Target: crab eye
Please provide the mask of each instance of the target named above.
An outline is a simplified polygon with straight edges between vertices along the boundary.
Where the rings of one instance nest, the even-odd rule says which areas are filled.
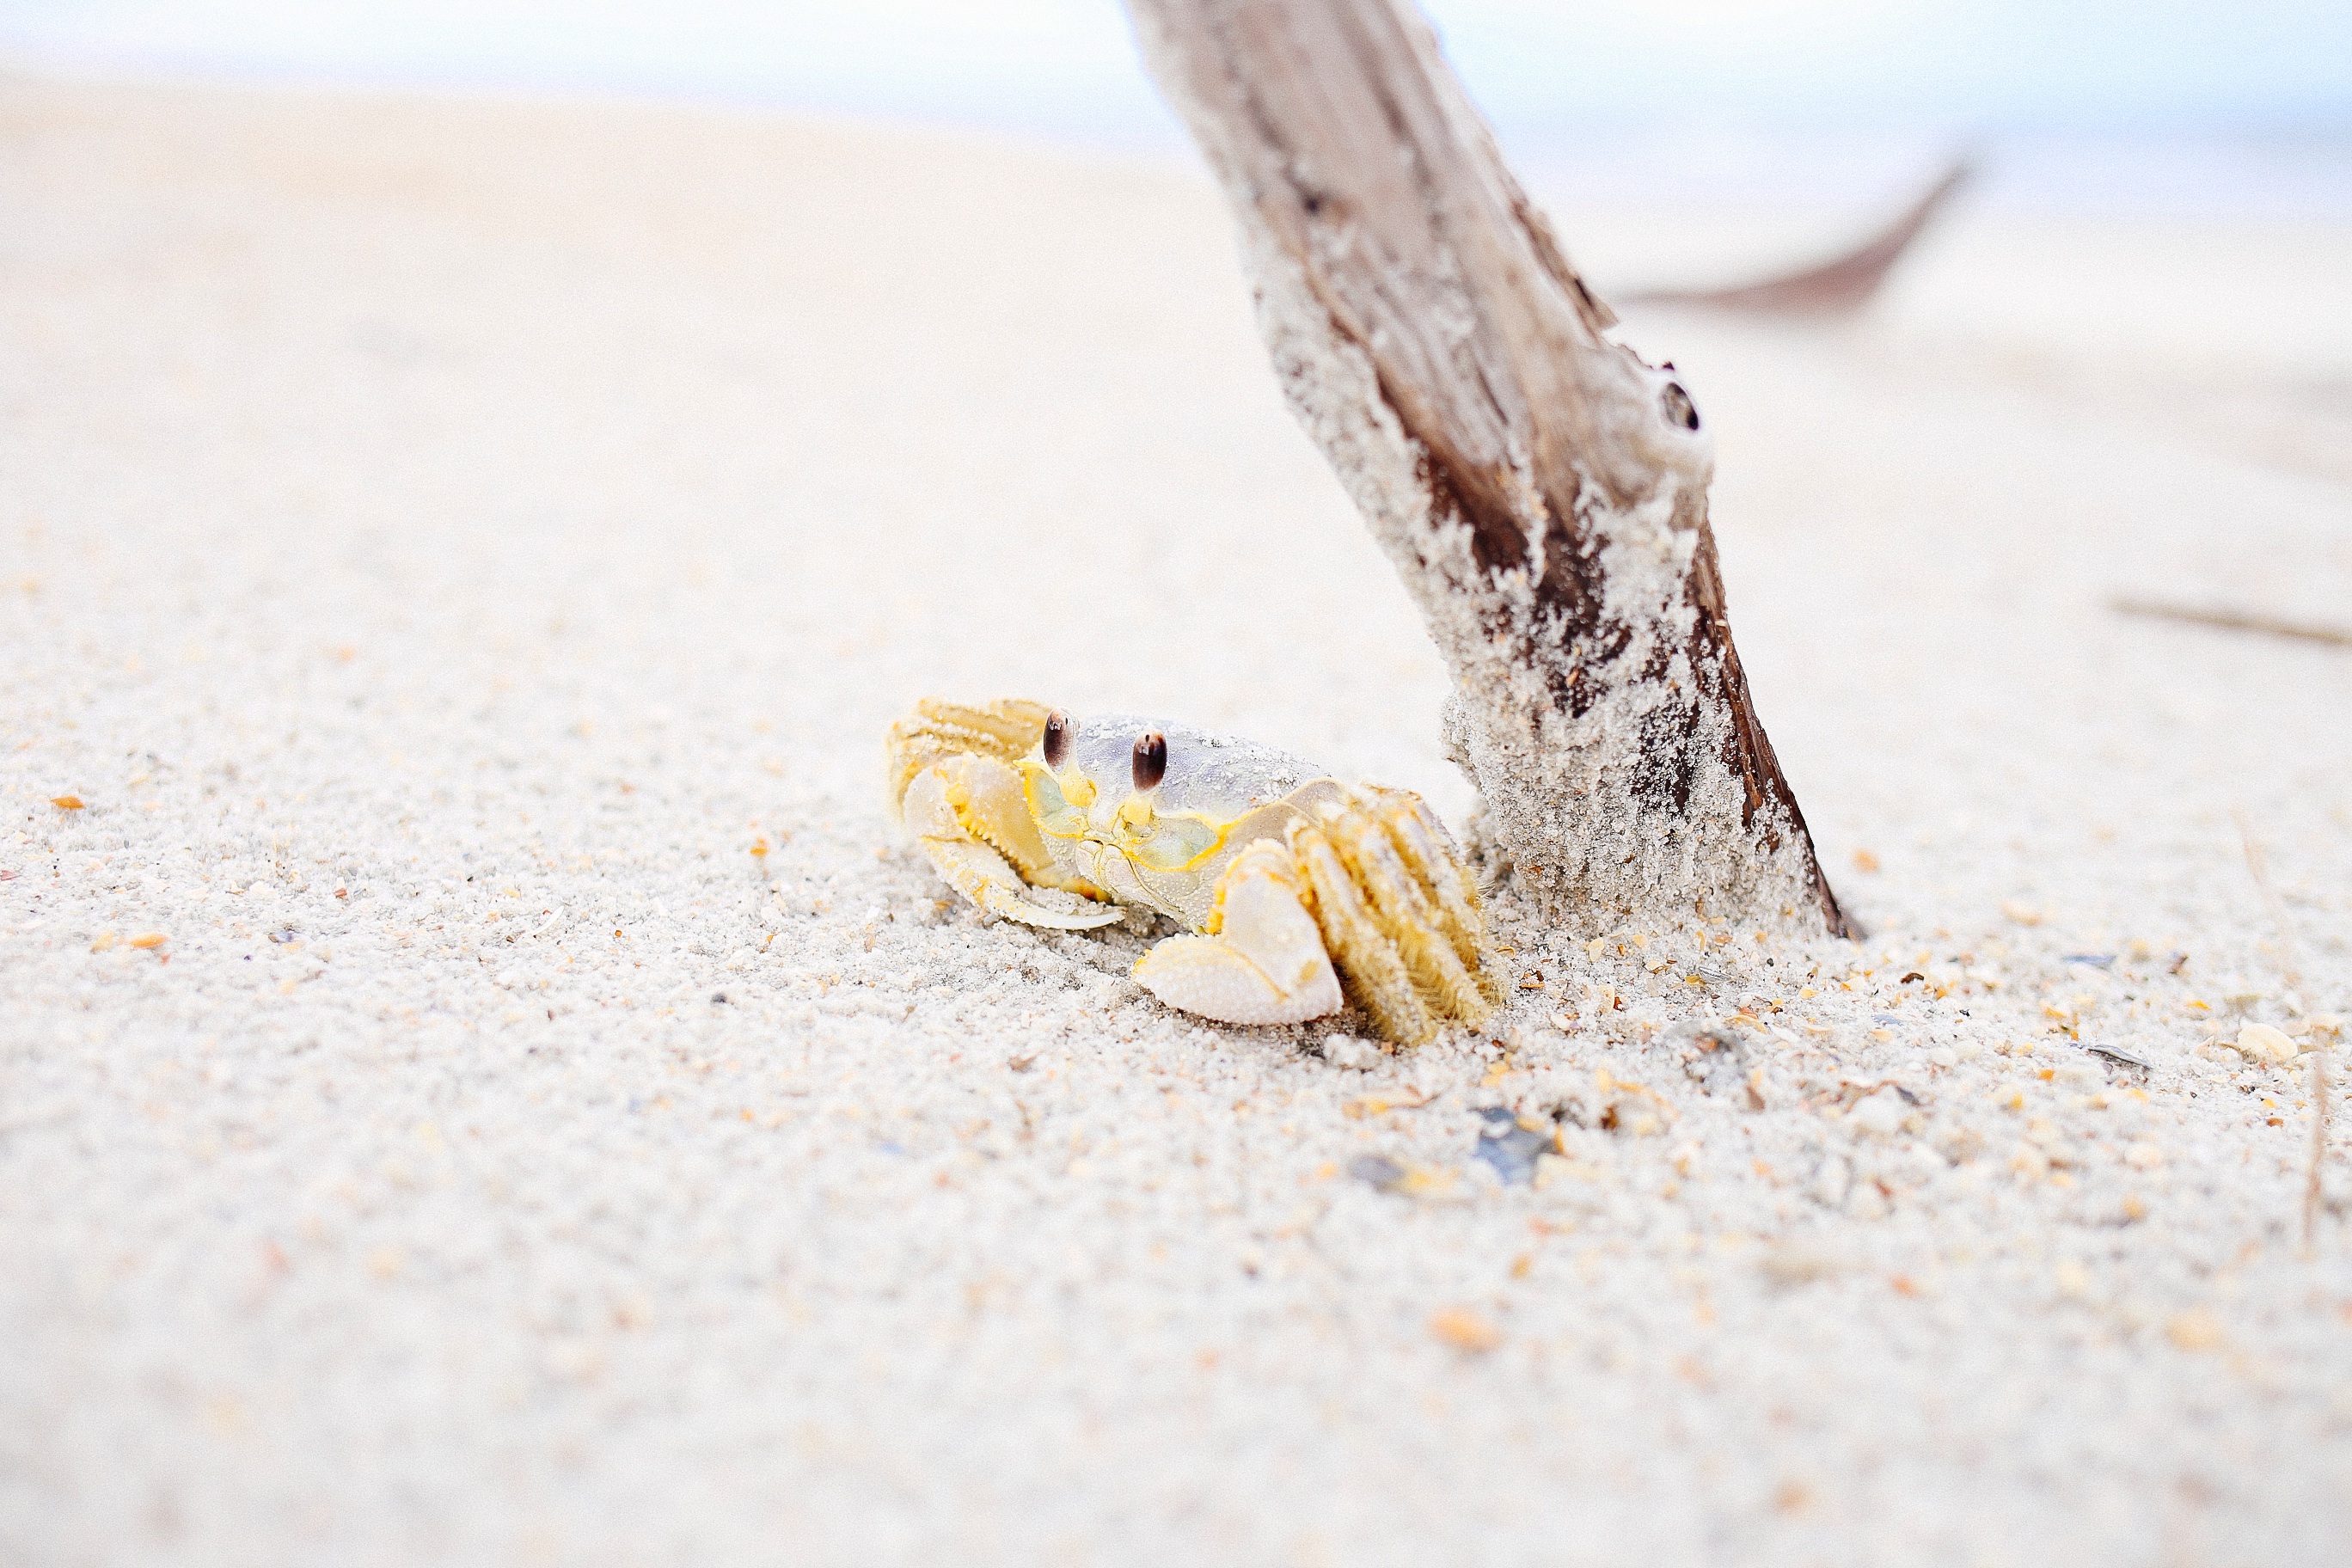
[[[1048,767],[1059,769],[1066,760],[1075,729],[1075,722],[1066,711],[1056,709],[1048,715],[1043,737],[1044,756]]]
[[[1168,747],[1164,735],[1157,731],[1149,731],[1138,738],[1134,745],[1132,759],[1132,778],[1135,788],[1139,791],[1148,791],[1159,785],[1164,777],[1168,763]]]

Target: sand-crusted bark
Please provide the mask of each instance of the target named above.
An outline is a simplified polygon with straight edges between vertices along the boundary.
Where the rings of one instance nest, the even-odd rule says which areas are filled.
[[[1585,288],[1508,170],[1418,15],[1394,0],[1129,0],[1147,61],[1201,144],[1234,206],[1263,333],[1288,403],[1337,471],[1418,604],[1455,679],[1447,740],[1482,794],[1479,833],[1524,892],[1555,919],[1590,926],[1643,913],[1759,920],[1843,933],[1849,927],[1817,865],[1801,813],[1752,709],[1728,626],[1706,509],[1712,440],[1669,366],[1653,368],[1604,336],[1615,319]]]

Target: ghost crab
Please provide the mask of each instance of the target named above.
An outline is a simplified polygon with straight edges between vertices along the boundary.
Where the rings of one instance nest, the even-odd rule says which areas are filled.
[[[984,910],[1033,926],[1081,931],[1120,920],[1116,904],[1140,906],[1181,921],[1191,931],[1159,942],[1135,965],[1135,978],[1164,1004],[1223,1022],[1256,1025],[1304,1022],[1357,1003],[1386,1038],[1406,1045],[1428,1041],[1446,1024],[1482,1025],[1501,998],[1486,958],[1477,888],[1445,832],[1418,796],[1402,790],[1349,786],[1271,747],[1128,715],[1077,718],[1039,703],[1010,699],[973,707],[930,699],[891,730],[889,805],[950,885]]]

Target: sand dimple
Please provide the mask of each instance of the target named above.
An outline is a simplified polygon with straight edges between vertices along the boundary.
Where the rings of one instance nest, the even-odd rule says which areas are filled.
[[[1127,975],[1156,929],[1055,935],[980,921],[889,836],[877,795],[883,731],[922,691],[1169,714],[1468,807],[1437,746],[1443,675],[1396,584],[1269,384],[1215,197],[1182,176],[927,139],[646,110],[488,108],[49,87],[15,80],[5,93],[0,329],[0,1556],[773,1562],[958,1561],[2318,1560],[2352,1523],[2352,1284],[2341,1130],[2315,1258],[2299,1254],[2315,1014],[2352,997],[2352,658],[2109,616],[2109,593],[2214,570],[2234,595],[2345,601],[2342,485],[2069,417],[1998,375],[1906,374],[1889,342],[1635,320],[1633,341],[1679,363],[1722,441],[1715,511],[1757,701],[1866,943],[1793,943],[1711,923],[1567,937],[1496,909],[1514,1001],[1496,1032],[1391,1059],[1341,1028],[1223,1030],[1157,1009]],[[2294,1009],[2231,813],[2254,824],[2295,934],[2306,995]]]

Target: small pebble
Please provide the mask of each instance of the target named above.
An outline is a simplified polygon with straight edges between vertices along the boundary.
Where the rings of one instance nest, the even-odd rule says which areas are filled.
[[[1778,1286],[1785,1287],[1812,1282],[1832,1277],[1845,1268],[1845,1258],[1833,1247],[1817,1239],[1797,1238],[1782,1242],[1765,1252],[1759,1264],[1767,1279]]]
[[[1892,1136],[1900,1130],[1906,1110],[1891,1090],[1882,1090],[1856,1102],[1847,1119],[1857,1133],[1885,1138]]]
[[[1553,1146],[1553,1136],[1549,1131],[1521,1125],[1514,1112],[1505,1108],[1490,1108],[1479,1113],[1486,1123],[1475,1145],[1474,1157],[1490,1166],[1505,1185],[1530,1184],[1536,1174],[1536,1162]]]
[[[1442,1342],[1462,1351],[1475,1354],[1490,1353],[1503,1343],[1504,1337],[1499,1330],[1479,1314],[1466,1308],[1448,1308],[1434,1313],[1429,1322],[1430,1332]]]
[[[2180,1350],[2195,1352],[2206,1352],[2218,1348],[2224,1339],[2221,1324],[2217,1315],[2209,1308],[2196,1308],[2176,1315],[2167,1323],[2166,1333],[2171,1342]]]
[[[2267,1065],[2281,1065],[2292,1060],[2298,1052],[2294,1041],[2277,1028],[2265,1025],[2250,1023],[2242,1026],[2235,1042],[2235,1048],[2249,1060]]]

